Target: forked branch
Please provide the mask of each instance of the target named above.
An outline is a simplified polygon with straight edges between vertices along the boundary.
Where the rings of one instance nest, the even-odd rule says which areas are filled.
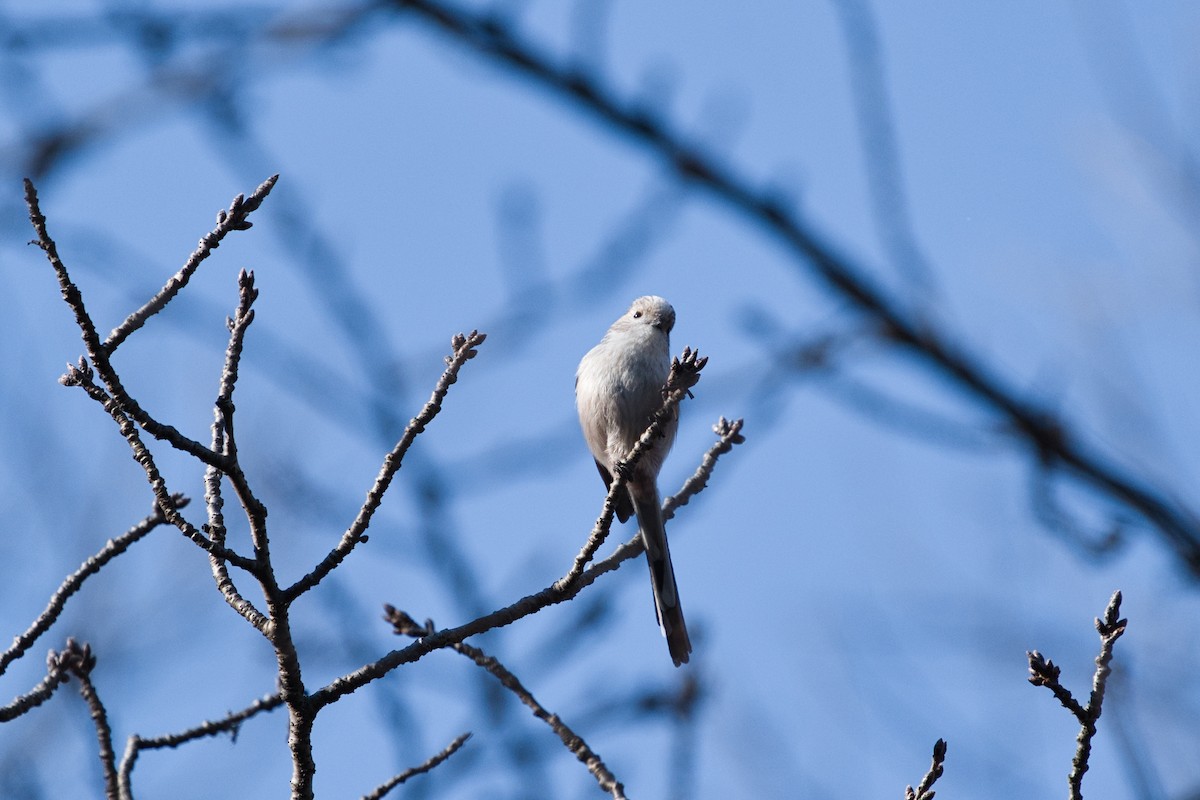
[[[1112,595],[1102,619],[1098,618],[1094,622],[1101,639],[1101,650],[1095,661],[1096,665],[1089,699],[1086,706],[1081,705],[1060,682],[1060,668],[1037,651],[1027,652],[1030,672],[1029,683],[1048,688],[1065,708],[1080,722],[1081,729],[1077,737],[1077,748],[1068,779],[1070,800],[1082,800],[1081,780],[1087,770],[1093,739],[1096,733],[1108,678],[1111,673],[1111,663],[1115,641],[1125,632],[1127,620],[1118,617],[1122,596],[1119,590]]]

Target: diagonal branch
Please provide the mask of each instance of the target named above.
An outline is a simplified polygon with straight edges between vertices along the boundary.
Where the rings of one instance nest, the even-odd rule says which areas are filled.
[[[670,520],[678,508],[688,503],[691,498],[705,489],[720,456],[730,452],[735,445],[744,443],[745,438],[741,433],[744,423],[744,419],[738,419],[731,422],[721,416],[713,428],[719,440],[705,453],[697,470],[685,482],[681,490],[664,502],[663,511],[663,521]]]
[[[46,702],[58,688],[65,684],[69,678],[64,674],[53,671],[48,674],[30,691],[16,698],[6,706],[0,707],[0,723],[10,721],[24,714]]]
[[[66,374],[59,380],[66,386],[81,386],[91,398],[102,405],[114,419],[123,437],[127,440],[134,458],[144,471],[159,508],[163,510],[165,519],[180,530],[185,536],[207,552],[218,552],[224,560],[254,574],[258,569],[256,562],[215,543],[184,518],[170,493],[153,457],[142,441],[136,426],[130,418],[123,413],[116,401],[94,382],[94,373],[82,357],[78,366],[69,366]]]
[[[493,656],[489,656],[479,648],[460,642],[451,646],[455,651],[468,658],[495,677],[526,706],[532,710],[534,716],[546,723],[562,742],[591,773],[602,790],[612,795],[615,800],[626,800],[622,783],[616,779],[600,757],[588,746],[586,742],[555,714],[548,712],[514,674]],[[385,607],[385,619],[392,625],[396,634],[418,638],[433,633],[435,629],[432,621],[428,620],[424,626],[418,625],[408,614],[389,605]]]
[[[447,367],[435,386],[432,396],[418,415],[411,420],[394,448],[385,458],[378,476],[356,518],[336,545],[314,569],[284,591],[284,597],[289,602],[314,587],[346,558],[359,543],[367,540],[367,530],[393,478],[401,467],[405,455],[416,438],[437,415],[450,388],[457,380],[458,373],[464,364],[477,355],[477,347],[485,341],[486,335],[474,330],[469,335],[457,334],[452,339],[453,354],[445,358]]]
[[[577,580],[609,534],[615,512],[617,501],[636,465],[646,453],[661,439],[663,427],[673,418],[677,418],[676,409],[700,378],[700,373],[708,359],[699,356],[699,351],[686,347],[679,358],[673,359],[668,377],[663,388],[663,402],[625,461],[617,465],[601,514],[580,553],[576,556],[572,568],[558,583],[559,589],[565,589]]]
[[[72,311],[82,336],[88,356],[121,414],[135,421],[156,438],[167,441],[172,446],[196,458],[206,465],[221,467],[223,459],[200,443],[187,437],[172,426],[161,423],[151,417],[126,391],[110,361],[108,351],[101,341],[78,288],[71,280],[68,272],[58,253],[56,244],[49,234],[34,185],[27,177],[25,181],[25,197],[30,219],[37,235],[35,243],[43,250],[57,277],[63,298]]]
[[[128,316],[108,337],[103,343],[103,350],[110,355],[131,334],[143,326],[149,318],[163,309],[186,285],[204,260],[217,248],[228,233],[237,230],[248,230],[253,224],[247,218],[253,211],[257,210],[280,177],[277,173],[259,185],[248,199],[239,193],[233,200],[228,210],[218,212],[217,225],[205,236],[180,270],[168,280],[165,286],[140,308]]]
[[[73,574],[67,577],[51,597],[45,609],[24,633],[15,638],[12,646],[0,656],[0,676],[12,662],[18,659],[51,627],[61,614],[67,602],[82,586],[85,580],[96,574],[110,561],[123,553],[157,527],[167,522],[166,517],[162,509],[156,505],[154,512],[115,539],[109,540],[101,550],[87,559]],[[182,495],[174,495],[172,499],[177,510],[185,507],[190,500]]]

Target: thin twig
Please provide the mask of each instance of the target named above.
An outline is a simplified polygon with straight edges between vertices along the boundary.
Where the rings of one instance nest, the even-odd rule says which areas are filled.
[[[217,248],[228,233],[237,230],[248,230],[253,224],[246,218],[260,206],[279,178],[278,173],[265,181],[247,198],[240,194],[234,198],[228,210],[218,211],[217,224],[200,242],[181,269],[169,279],[165,286],[143,306],[131,314],[116,328],[112,331],[102,345],[106,353],[110,354],[131,334],[143,326],[149,318],[163,309],[186,285],[204,260]]]
[[[1101,639],[1101,650],[1095,661],[1096,665],[1088,704],[1084,708],[1060,682],[1060,669],[1035,650],[1027,654],[1030,667],[1030,684],[1049,688],[1055,696],[1080,722],[1081,730],[1077,737],[1077,748],[1068,779],[1070,800],[1082,800],[1082,779],[1087,770],[1093,739],[1097,731],[1097,723],[1100,718],[1107,680],[1110,674],[1115,642],[1125,631],[1128,621],[1119,617],[1122,594],[1117,590],[1110,599],[1103,619],[1096,618],[1095,625]]]
[[[362,800],[380,800],[394,788],[419,774],[427,773],[441,764],[461,748],[472,735],[470,732],[465,732],[457,737],[445,748],[420,765],[408,769],[385,782],[368,794],[363,796]]]
[[[230,336],[216,400],[214,404],[214,421],[212,427],[212,450],[226,457],[229,464],[243,482],[237,458],[236,442],[233,433],[233,396],[246,332],[254,317],[252,305],[259,294],[254,287],[253,272],[241,270],[238,277],[239,291],[239,303],[234,315],[227,320]],[[229,573],[227,563],[218,553],[210,553],[210,563],[216,585],[228,604],[260,632],[267,632],[269,622],[266,616],[241,594]],[[207,531],[214,544],[224,548],[226,538],[226,528],[223,515],[224,500],[221,491],[222,471],[211,465],[205,468],[205,490],[208,519]],[[261,552],[256,552],[256,562],[265,563]]]
[[[555,714],[548,712],[524,686],[516,676],[494,657],[488,655],[479,648],[459,641],[451,646],[457,652],[465,656],[492,675],[532,711],[535,717],[544,721],[593,776],[602,790],[611,794],[614,800],[625,800],[624,787],[614,776],[599,756],[588,746],[586,742]],[[389,605],[385,607],[385,620],[392,624],[396,634],[418,638],[433,634],[435,629],[432,620],[427,620],[424,626],[418,625],[408,614]]]
[[[102,567],[166,521],[163,511],[156,506],[155,511],[117,538],[108,541],[102,549],[90,557],[71,575],[65,579],[51,597],[46,607],[24,633],[14,638],[12,646],[0,656],[0,675],[4,674],[10,664],[21,657],[59,618],[67,602],[81,587],[88,578],[98,573]],[[182,495],[174,495],[172,499],[176,508],[184,508],[190,500]]]
[[[933,800],[936,793],[932,790],[933,784],[943,775],[947,745],[944,739],[940,739],[934,744],[931,766],[916,789],[911,786],[906,787],[905,794],[905,800]]]
[[[16,698],[6,706],[0,707],[0,722],[8,722],[47,702],[55,691],[69,680],[69,676],[61,673],[52,672],[46,676],[30,691]]]
[[[678,508],[688,503],[690,499],[706,487],[719,457],[730,451],[734,446],[744,442],[746,438],[740,434],[745,422],[741,419],[728,421],[722,416],[712,428],[719,440],[705,453],[695,473],[687,479],[680,491],[667,499],[663,506],[663,521],[670,520]]]
[[[185,743],[198,739],[228,733],[236,740],[241,724],[246,720],[258,714],[271,711],[283,705],[279,692],[259,699],[240,711],[233,712],[216,721],[206,721],[197,726],[178,733],[146,738],[135,735],[130,736],[119,767],[118,780],[121,798],[132,798],[131,779],[133,769],[141,751],[154,749],[175,748]]]
[[[345,559],[359,543],[367,540],[367,529],[392,480],[402,464],[405,455],[416,438],[437,415],[450,388],[457,380],[458,373],[464,364],[477,355],[477,347],[485,341],[486,335],[474,330],[469,335],[457,334],[452,339],[453,354],[445,358],[447,367],[436,384],[431,397],[418,415],[411,420],[394,448],[385,458],[375,482],[358,514],[339,542],[314,569],[284,591],[284,596],[289,602],[315,586]]]

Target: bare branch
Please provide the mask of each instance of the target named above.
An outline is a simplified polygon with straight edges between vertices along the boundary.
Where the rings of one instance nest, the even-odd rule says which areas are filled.
[[[134,458],[146,473],[147,479],[166,520],[176,527],[188,538],[207,552],[219,552],[222,558],[251,573],[258,571],[256,562],[216,544],[183,517],[167,488],[165,480],[159,471],[152,455],[142,442],[136,426],[130,418],[123,413],[117,402],[94,382],[93,372],[85,360],[81,358],[79,364],[74,366],[69,365],[67,372],[60,381],[66,386],[80,386],[94,400],[101,404],[117,423],[121,433],[129,444]]]
[[[555,714],[549,713],[523,685],[516,676],[494,657],[488,655],[479,648],[459,642],[452,645],[453,649],[471,660],[496,678],[540,719],[545,722],[564,744],[587,768],[603,791],[610,793],[615,800],[625,800],[624,787],[615,777],[596,753],[590,749],[586,742]],[[433,634],[435,629],[431,620],[421,627],[406,613],[388,605],[385,609],[384,617],[393,627],[396,634],[417,638]]]
[[[428,772],[440,765],[461,748],[472,735],[470,732],[465,732],[457,737],[445,748],[420,765],[409,769],[397,775],[385,782],[368,794],[363,796],[363,800],[380,800],[394,788],[416,775]]]
[[[1093,739],[1097,731],[1097,722],[1100,717],[1107,681],[1110,674],[1115,642],[1125,631],[1128,621],[1120,618],[1119,613],[1122,597],[1120,591],[1116,591],[1110,599],[1103,619],[1096,618],[1095,625],[1101,639],[1101,650],[1095,661],[1096,665],[1088,705],[1083,708],[1059,682],[1060,669],[1035,651],[1029,653],[1031,684],[1048,687],[1064,706],[1069,709],[1081,724],[1081,730],[1077,737],[1077,748],[1068,779],[1070,800],[1082,800],[1082,779],[1087,770]]]
[[[1087,712],[1072,695],[1069,690],[1062,686],[1059,680],[1061,671],[1059,667],[1035,650],[1027,652],[1030,673],[1029,682],[1036,686],[1044,686],[1048,688],[1065,708],[1071,712],[1081,724],[1086,724]]]
[[[230,336],[217,397],[214,406],[214,421],[212,427],[212,451],[225,457],[234,476],[244,487],[245,479],[240,470],[233,428],[234,406],[232,400],[246,332],[254,317],[252,305],[259,293],[254,286],[253,273],[242,270],[239,274],[239,304],[233,317],[227,320]],[[228,604],[260,632],[267,632],[269,622],[265,615],[240,593],[230,575],[225,560],[217,553],[210,553],[210,561],[216,585]],[[206,467],[205,488],[208,522],[207,531],[215,545],[225,547],[226,529],[223,514],[224,501],[221,491],[222,471],[211,465]],[[252,517],[256,538],[264,538],[261,505],[252,500],[256,513]],[[256,553],[256,562],[265,563],[260,547]],[[246,485],[239,495],[253,497]]]
[[[385,458],[378,476],[356,518],[338,543],[314,569],[284,591],[284,596],[289,602],[314,587],[346,558],[359,543],[367,540],[367,529],[392,480],[402,464],[405,455],[415,439],[438,414],[451,385],[456,382],[458,373],[464,364],[477,355],[477,347],[485,341],[486,335],[473,330],[469,335],[457,334],[452,339],[453,354],[445,358],[447,367],[438,381],[430,399],[418,415],[411,420],[394,448]]]
[[[81,587],[86,579],[99,572],[102,567],[159,526],[167,521],[161,508],[156,506],[155,511],[114,540],[109,540],[101,550],[83,562],[81,566],[61,584],[51,597],[45,609],[23,634],[16,637],[11,647],[0,656],[0,676],[12,662],[18,659],[57,621],[67,602]],[[182,495],[174,495],[172,499],[177,509],[185,507],[190,501]]]
[[[96,664],[96,659],[88,644],[80,644],[73,639],[68,639],[64,650],[57,652],[51,651],[47,660],[49,674],[75,677],[80,684],[80,692],[87,704],[95,727],[99,748],[99,756],[102,763],[105,780],[105,791],[107,800],[118,800],[118,783],[111,729],[105,709],[90,679],[90,674]]]
[[[120,765],[118,779],[121,798],[132,798],[131,779],[133,769],[141,751],[166,748],[175,748],[185,743],[198,739],[228,733],[236,740],[241,724],[246,720],[258,714],[271,711],[283,705],[282,697],[278,692],[261,698],[240,711],[231,713],[217,721],[206,721],[199,725],[179,733],[150,738],[144,738],[134,735],[129,738]]]
[[[680,491],[665,501],[663,507],[663,521],[671,519],[678,508],[687,504],[692,497],[700,493],[706,486],[716,466],[718,458],[732,450],[735,445],[742,444],[746,438],[740,434],[745,422],[741,419],[728,421],[722,416],[712,428],[719,440],[705,453],[697,470],[684,484]]]
[[[30,691],[16,698],[9,704],[0,708],[0,722],[8,722],[26,713],[47,701],[57,689],[69,680],[69,676],[59,672],[52,672],[45,677]]]
[[[910,786],[906,787],[905,794],[905,800],[933,800],[936,793],[932,790],[932,786],[943,774],[947,745],[944,739],[940,739],[934,744],[931,767],[915,790]]]
[[[131,334],[143,326],[149,318],[163,309],[186,285],[204,260],[217,248],[228,233],[237,230],[248,230],[253,224],[246,218],[259,207],[280,177],[277,173],[259,185],[248,199],[239,193],[233,200],[228,210],[218,211],[217,225],[205,236],[183,266],[154,297],[139,309],[131,314],[115,329],[111,332],[102,345],[106,353],[111,354]]]

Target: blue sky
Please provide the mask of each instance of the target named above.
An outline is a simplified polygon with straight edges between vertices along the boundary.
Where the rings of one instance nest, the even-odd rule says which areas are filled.
[[[1089,798],[1178,797],[1196,789],[1198,592],[1151,530],[1132,525],[1120,550],[1097,561],[1037,521],[1030,505],[1031,457],[956,388],[863,332],[863,323],[772,240],[705,194],[679,186],[645,148],[411,18],[382,13],[330,51],[259,43],[225,52],[220,40],[187,44],[171,60],[234,89],[224,116],[146,90],[148,65],[121,37],[95,32],[23,53],[8,46],[0,120],[4,377],[0,499],[11,533],[1,543],[0,622],[22,631],[66,572],[148,511],[151,495],[102,410],[55,381],[81,351],[78,335],[22,216],[23,141],[50,126],[100,118],[105,131],[39,181],[44,213],[101,329],[108,330],[179,267],[222,205],[276,171],[283,176],[249,232],[232,235],[170,308],[120,349],[117,363],[141,403],[196,438],[206,438],[238,268],[254,269],[261,294],[237,396],[240,449],[269,509],[280,570],[298,576],[348,525],[391,443],[429,395],[453,333],[478,327],[490,335],[401,472],[370,538],[325,593],[300,605],[307,680],[316,686],[395,645],[377,614],[385,601],[447,626],[543,587],[565,572],[600,510],[602,488],[573,419],[574,366],[636,295],[663,294],[679,313],[672,349],[695,345],[711,358],[661,478],[670,493],[694,470],[717,416],[745,417],[747,442],[723,460],[710,486],[668,525],[681,593],[697,647],[692,669],[711,691],[697,721],[695,797],[894,796],[921,777],[938,736],[951,743],[942,796],[1055,796],[1069,768],[1077,727],[1046,691],[1027,685],[1025,651],[1037,648],[1061,665],[1069,688],[1084,693],[1098,644],[1090,623],[1118,587],[1130,622],[1085,789]],[[889,124],[902,202],[934,288],[922,295],[899,267],[872,211],[871,170],[854,89],[868,63],[844,36],[846,4],[603,3],[601,33],[577,34],[578,4],[504,3],[520,33],[557,57],[593,67],[618,97],[639,99],[755,186],[776,186],[805,220],[897,296],[911,299],[1009,385],[1073,420],[1093,447],[1194,509],[1198,462],[1196,225],[1183,168],[1194,132],[1196,10],[1184,3],[871,4]],[[216,597],[205,557],[165,529],[84,590],[43,647],[74,634],[95,647],[119,737],[179,730],[273,690],[272,654]],[[630,563],[607,581],[602,632],[559,658],[546,658],[573,610],[557,607],[482,641],[601,754],[635,797],[666,796],[671,727],[603,711],[634,688],[678,682],[656,628],[642,565]],[[502,765],[513,736],[543,745],[553,736],[513,704],[489,717],[468,666],[442,653],[340,704],[318,723],[319,794],[361,793],[470,728],[477,763]],[[136,775],[145,797],[168,796],[182,779],[247,796],[284,796],[283,715],[247,723],[240,736],[143,758]],[[35,770],[54,794],[98,778],[83,708],[64,694],[36,714],[0,729],[0,759],[9,769],[30,746],[63,746],[62,762]],[[563,751],[518,785],[499,767],[435,785],[435,796],[596,796],[589,775]],[[828,333],[851,337],[831,371],[765,378],[783,372],[776,353],[790,342]],[[954,421],[931,436],[862,409],[865,389]],[[7,7],[12,23],[75,31],[107,6],[80,2],[50,13]],[[159,448],[172,488],[200,498],[200,469]],[[1098,528],[1114,509],[1067,482],[1061,500]],[[438,542],[461,552],[472,576],[468,595],[446,584]],[[4,677],[10,697],[39,678],[41,653]],[[410,730],[388,716],[406,712],[424,723]],[[432,490],[446,497],[444,510],[421,505]]]

